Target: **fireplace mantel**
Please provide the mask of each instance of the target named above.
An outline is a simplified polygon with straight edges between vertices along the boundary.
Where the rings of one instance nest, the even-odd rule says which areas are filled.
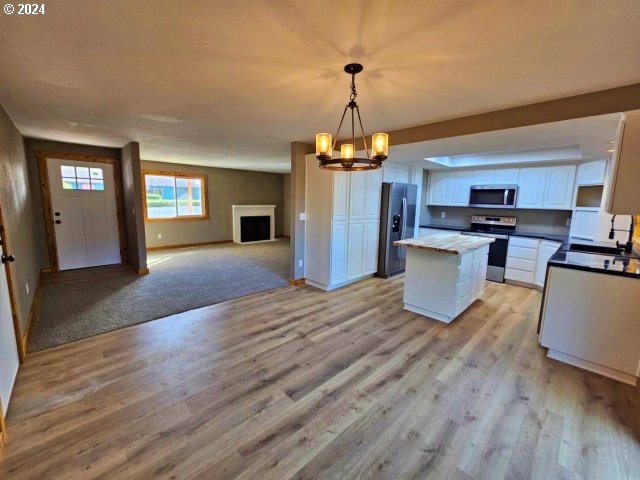
[[[270,216],[270,239],[266,240],[262,240],[262,242],[275,241],[275,211],[276,205],[232,205],[233,238],[234,243],[242,244],[243,243],[259,243],[257,242],[241,242],[241,223],[240,218],[246,216]]]

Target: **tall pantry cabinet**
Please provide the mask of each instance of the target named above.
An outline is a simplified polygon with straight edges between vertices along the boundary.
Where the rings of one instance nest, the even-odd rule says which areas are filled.
[[[369,276],[376,272],[379,235],[381,190],[382,184],[382,169],[357,172],[335,172],[319,169],[315,155],[307,155],[305,209],[306,213],[305,226],[305,282],[327,291],[356,281]]]

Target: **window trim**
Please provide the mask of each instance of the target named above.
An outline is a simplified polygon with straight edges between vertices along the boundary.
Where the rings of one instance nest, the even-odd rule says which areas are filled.
[[[144,216],[144,222],[164,222],[197,221],[205,221],[210,219],[209,213],[208,180],[208,175],[197,173],[178,172],[159,170],[142,170],[141,176]],[[173,177],[183,178],[200,179],[203,186],[202,196],[203,202],[203,214],[198,216],[179,216],[168,218],[149,218],[147,206],[146,181],[146,175],[151,175]]]

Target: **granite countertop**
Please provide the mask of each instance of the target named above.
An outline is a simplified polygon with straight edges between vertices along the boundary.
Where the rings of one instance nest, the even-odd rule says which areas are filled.
[[[568,235],[555,234],[517,230],[513,231],[500,229],[492,229],[491,231],[483,232],[481,233],[497,233],[499,234],[541,239],[560,242],[566,242],[568,238]],[[426,224],[424,225],[420,225],[420,228],[429,228],[445,230],[470,232],[472,231],[469,226],[463,227],[447,226],[432,224]]]
[[[573,251],[569,250],[570,244],[565,242],[555,254],[549,260],[548,265],[558,267],[612,275],[622,276],[640,279],[640,259],[637,255],[623,253],[619,255]],[[589,242],[589,244],[596,244],[606,246],[610,246],[611,242]]]
[[[460,254],[494,242],[494,238],[455,234],[449,234],[441,233],[434,235],[395,241],[394,245],[449,254]]]

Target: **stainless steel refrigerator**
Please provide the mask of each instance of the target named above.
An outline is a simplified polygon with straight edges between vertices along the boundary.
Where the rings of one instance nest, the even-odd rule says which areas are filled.
[[[394,183],[382,183],[381,220],[378,259],[378,270],[375,276],[388,277],[405,271],[406,249],[394,246],[393,241],[414,237],[417,194],[417,185],[392,182]]]

